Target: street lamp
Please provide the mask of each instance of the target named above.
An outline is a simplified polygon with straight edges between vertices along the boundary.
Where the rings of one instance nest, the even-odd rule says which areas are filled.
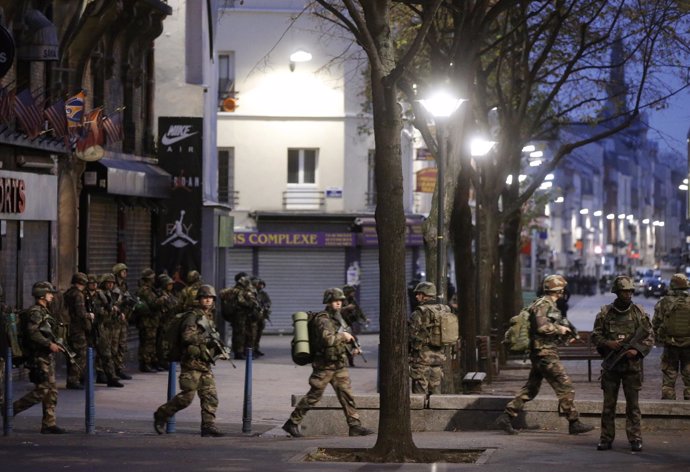
[[[445,120],[452,115],[465,100],[455,97],[441,90],[429,98],[420,101],[421,105],[434,117],[438,145],[437,168],[437,178],[436,182],[437,192],[437,263],[436,278],[437,298],[439,303],[444,303],[446,288],[445,280],[446,258],[446,249],[444,236],[445,222],[445,201],[444,176],[446,152]]]

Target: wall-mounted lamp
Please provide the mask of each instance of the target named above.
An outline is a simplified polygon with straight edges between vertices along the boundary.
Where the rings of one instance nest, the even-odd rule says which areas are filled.
[[[312,54],[306,51],[300,49],[290,55],[289,60],[290,58],[289,66],[291,72],[295,70],[296,63],[307,62],[312,60]]]

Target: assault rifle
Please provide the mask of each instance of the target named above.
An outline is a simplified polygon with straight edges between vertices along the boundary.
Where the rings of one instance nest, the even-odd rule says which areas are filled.
[[[602,369],[606,371],[610,371],[625,357],[628,350],[632,348],[636,349],[640,342],[644,340],[649,334],[648,330],[644,326],[640,326],[630,337],[621,341],[618,349],[610,351],[605,357],[602,362]]]
[[[218,360],[216,359],[228,360],[235,369],[236,365],[232,361],[232,353],[230,349],[222,340],[218,331],[214,328],[206,317],[202,316],[198,322],[199,326],[201,326],[208,335],[210,347],[213,347],[218,354],[213,356],[213,361]]]
[[[49,326],[41,326],[39,329],[41,333],[53,343],[59,346],[62,351],[65,355],[70,363],[75,368],[79,371],[81,370],[76,360],[77,355],[71,350],[61,337],[55,335],[52,330]]]
[[[356,349],[359,351],[359,354],[364,362],[367,363],[367,360],[363,354],[362,348],[356,337],[352,332],[350,327],[341,324],[336,333],[341,333],[346,332],[352,335],[353,338],[351,342],[346,345],[346,349],[350,355],[353,355],[353,350]]]
[[[579,340],[580,338],[579,333],[577,329],[568,318],[563,317],[554,324],[556,324],[570,329],[570,333],[566,335],[566,339],[571,338],[574,340]]]

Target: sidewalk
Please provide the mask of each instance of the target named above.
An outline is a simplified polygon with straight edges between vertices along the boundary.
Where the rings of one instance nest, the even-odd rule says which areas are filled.
[[[619,429],[613,451],[595,451],[599,431],[580,436],[569,436],[564,429],[523,433],[517,436],[508,436],[499,431],[443,432],[415,433],[414,440],[418,447],[443,448],[486,449],[482,464],[390,464],[304,463],[299,461],[310,450],[317,447],[371,447],[376,441],[376,436],[357,438],[331,436],[299,439],[286,437],[280,427],[291,412],[290,395],[307,393],[310,367],[297,367],[291,361],[289,353],[290,336],[269,336],[261,344],[266,356],[253,363],[253,403],[252,434],[241,434],[245,361],[236,361],[237,369],[221,361],[215,370],[219,395],[218,424],[229,436],[222,438],[200,438],[198,400],[177,415],[177,433],[158,437],[152,426],[152,412],[166,399],[167,373],[141,374],[132,371],[135,377],[120,389],[96,386],[96,435],[84,435],[84,392],[64,389],[64,372],[59,373],[58,423],[72,432],[63,436],[40,436],[40,407],[35,407],[14,418],[14,435],[0,438],[0,471],[42,471],[50,469],[121,472],[124,465],[130,471],[298,471],[363,470],[440,471],[451,470],[530,471],[577,470],[584,466],[593,470],[669,470],[690,465],[690,454],[685,431],[644,431],[644,453],[630,453],[624,431]],[[359,358],[351,373],[355,395],[376,393],[377,334],[360,338],[369,362],[364,365]],[[576,384],[576,399],[602,399],[597,381],[587,382],[585,361],[567,361],[566,368]],[[494,383],[485,387],[484,395],[513,395],[526,380],[527,370],[502,370]],[[584,325],[593,321],[598,307],[612,299],[605,297],[571,298],[571,317]],[[648,359],[643,398],[657,399],[659,390],[657,357]],[[15,399],[31,386],[26,381],[15,384]],[[555,398],[549,386],[545,384],[538,398]]]

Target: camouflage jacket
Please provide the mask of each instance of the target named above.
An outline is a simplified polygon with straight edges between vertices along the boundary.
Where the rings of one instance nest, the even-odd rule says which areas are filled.
[[[626,309],[620,309],[613,303],[602,307],[596,317],[591,337],[592,342],[600,354],[605,357],[611,351],[606,345],[606,341],[623,340],[630,337],[641,327],[649,332],[647,337],[633,347],[639,352],[638,358],[626,359],[617,365],[624,369],[641,370],[640,359],[648,354],[653,346],[654,342],[651,323],[643,308],[639,305],[631,303]]]
[[[668,346],[683,347],[690,347],[690,336],[683,333],[677,334],[673,332],[677,329],[684,331],[690,332],[690,294],[684,290],[672,290],[668,295],[664,297],[655,305],[652,325],[655,337],[658,342]]]
[[[30,307],[25,315],[25,320],[24,331],[23,335],[27,338],[26,342],[30,347],[31,352],[34,357],[45,357],[51,354],[49,347],[53,340],[54,333],[53,328],[56,322],[52,317],[48,309],[39,304]]]
[[[182,323],[181,332],[183,347],[183,352],[181,361],[182,365],[188,368],[201,371],[210,371],[213,363],[214,348],[209,346],[210,336],[208,329],[215,329],[215,324],[212,318],[212,312],[208,313],[198,307],[189,311]],[[204,323],[200,322],[205,318]]]
[[[363,324],[369,321],[366,316],[354,298],[347,300],[347,305],[344,305],[341,311],[342,316],[349,325],[353,325],[355,323],[359,323]]]
[[[412,313],[408,321],[409,337],[409,352],[410,362],[417,364],[430,365],[441,365],[447,359],[443,352],[443,348],[430,346],[431,328],[433,324],[432,313],[435,310],[446,310],[450,311],[449,307],[436,303],[433,299],[419,305]]]
[[[85,304],[85,295],[80,289],[75,286],[73,286],[64,293],[64,302],[67,308],[69,315],[69,326],[71,332],[80,331],[88,331],[91,327],[91,321],[87,317],[87,312]]]
[[[310,341],[310,347],[314,352],[314,359],[312,364],[314,368],[329,369],[338,369],[347,365],[347,343],[344,333],[338,333],[341,323],[334,318],[338,312],[330,309],[327,309],[314,316],[310,323],[309,331]]]
[[[257,298],[255,289],[249,287],[245,287],[238,283],[233,288],[222,290],[220,296],[222,301],[223,315],[226,320],[230,320],[239,316],[258,316],[261,312],[261,306]]]
[[[538,299],[530,306],[534,316],[532,317],[530,333],[533,343],[533,350],[539,356],[558,356],[557,348],[562,342],[562,338],[560,332],[560,328],[556,321],[562,319],[561,313],[554,302],[547,295]]]

